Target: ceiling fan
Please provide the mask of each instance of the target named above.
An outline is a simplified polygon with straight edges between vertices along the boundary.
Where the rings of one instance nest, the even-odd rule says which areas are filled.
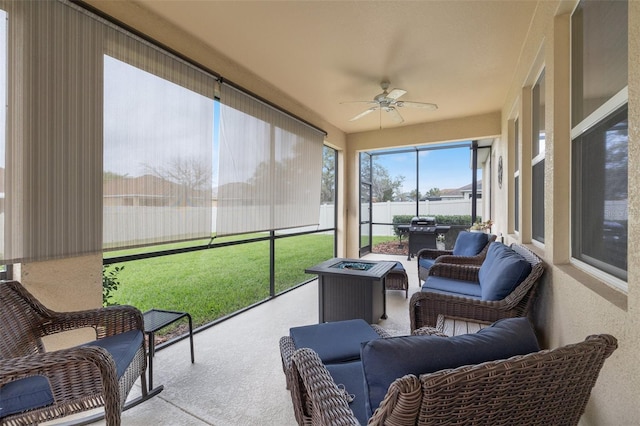
[[[404,121],[397,108],[402,108],[406,107],[423,109],[428,110],[437,110],[437,104],[429,103],[397,100],[407,92],[406,90],[395,88],[388,92],[390,82],[384,79],[380,85],[383,92],[375,96],[372,101],[354,101],[357,103],[366,103],[372,106],[350,119],[349,121],[355,121],[377,110],[387,112],[392,121],[398,124]]]

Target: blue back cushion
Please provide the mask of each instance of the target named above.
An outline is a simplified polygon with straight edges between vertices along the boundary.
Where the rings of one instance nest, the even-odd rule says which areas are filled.
[[[0,387],[0,419],[7,416],[25,411],[44,407],[53,403],[53,395],[47,378],[43,376],[32,376],[26,378],[10,382]]]
[[[452,254],[458,256],[475,256],[485,247],[488,241],[488,234],[481,232],[477,232],[461,231],[458,236],[454,245]]]
[[[348,320],[303,326],[290,328],[290,336],[294,343],[296,348],[308,347],[314,350],[325,364],[355,360],[360,358],[360,347],[362,342],[380,338],[379,334],[365,321],[361,319]]]
[[[490,245],[485,260],[481,266],[478,274],[481,290],[481,294],[482,300],[492,301],[505,299],[531,272],[531,264],[519,254],[502,243],[495,242]]]
[[[81,346],[97,346],[106,349],[114,359],[117,369],[117,377],[120,379],[130,364],[139,348],[142,346],[143,334],[141,330],[132,330],[127,332],[122,333],[111,336],[88,343]]]
[[[539,348],[535,333],[526,317],[501,320],[475,334],[458,335],[454,337],[424,336],[405,336],[374,340],[362,345],[361,358],[365,380],[365,402],[367,406],[367,414],[369,418],[384,398],[391,383],[396,379],[408,374],[417,375],[430,373],[449,368],[455,368],[465,365],[471,365],[493,360],[505,359],[517,355],[538,352]]]

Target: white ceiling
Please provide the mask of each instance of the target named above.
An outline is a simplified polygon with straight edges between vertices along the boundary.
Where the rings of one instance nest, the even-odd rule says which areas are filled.
[[[405,125],[474,115],[501,110],[538,1],[511,0],[491,1],[486,0],[464,1],[246,1],[134,0],[139,4],[183,29],[261,77],[345,132],[350,133],[398,126],[376,112],[354,122],[348,120],[368,107],[364,104],[341,104],[341,102],[370,100],[381,91],[379,84],[384,77],[391,81],[391,88],[397,87],[408,91],[400,100],[437,103],[439,107],[436,111],[400,108]]]

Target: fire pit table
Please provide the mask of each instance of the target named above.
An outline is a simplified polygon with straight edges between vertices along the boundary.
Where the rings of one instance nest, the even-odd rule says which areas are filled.
[[[397,262],[389,261],[367,261],[358,259],[334,258],[304,270],[305,272],[318,275],[319,302],[319,323],[360,318],[369,323],[377,323],[381,318],[386,320],[386,308],[385,277],[394,267]]]

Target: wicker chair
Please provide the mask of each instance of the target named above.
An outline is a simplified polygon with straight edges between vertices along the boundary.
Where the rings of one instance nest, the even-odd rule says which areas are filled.
[[[508,296],[501,300],[493,301],[487,301],[449,294],[425,291],[414,293],[410,301],[410,313],[411,331],[426,326],[435,327],[438,315],[466,318],[491,323],[503,318],[526,316],[533,302],[538,282],[544,271],[544,265],[540,258],[524,246],[513,243],[510,247],[525,258],[532,266],[531,272]],[[476,265],[464,265],[438,262],[429,269],[429,274],[468,281],[478,281],[478,274],[480,267]]]
[[[465,264],[472,265],[481,265],[485,258],[490,244],[496,240],[497,236],[489,233],[487,242],[483,249],[473,256],[456,256],[453,254],[454,250],[442,250],[426,248],[419,251],[416,256],[418,271],[418,286],[421,286],[421,282],[427,279],[429,268],[424,266],[424,262],[419,262],[424,259],[427,259],[441,263]]]
[[[617,340],[612,336],[604,334],[591,336],[579,343],[496,361],[446,370],[419,376],[409,375],[399,378],[391,384],[381,404],[369,420],[368,425],[409,424],[432,425],[452,424],[541,426],[554,425],[577,425],[584,411],[591,392],[606,358],[617,348]],[[291,366],[297,392],[306,399],[300,403],[305,417],[297,421],[302,425],[359,425],[358,421],[349,407],[344,389],[339,388],[314,351],[303,347],[293,354]]]
[[[61,313],[52,311],[45,307],[19,283],[15,281],[0,282],[0,371],[0,392],[4,386],[20,385],[19,381],[44,377],[48,402],[23,411],[3,415],[0,406],[0,425],[18,425],[35,424],[104,406],[104,412],[85,418],[86,423],[104,417],[107,425],[120,425],[121,412],[128,394],[136,379],[141,377],[142,396],[128,403],[127,408],[143,401],[160,392],[161,386],[148,393],[145,376],[146,362],[143,316],[138,309],[128,306],[119,306],[75,312]],[[140,346],[131,348],[135,355],[118,381],[116,363],[110,353],[102,347],[90,345],[46,352],[41,338],[59,332],[88,327],[95,328],[97,341],[112,336],[126,336],[120,333],[137,330],[142,334],[130,333],[126,337],[136,335],[135,342]]]

